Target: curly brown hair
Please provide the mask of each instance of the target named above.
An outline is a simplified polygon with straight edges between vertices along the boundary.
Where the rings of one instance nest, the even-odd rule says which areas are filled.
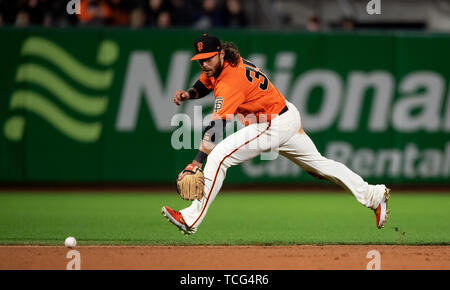
[[[224,60],[228,61],[231,66],[233,67],[237,66],[239,62],[241,57],[239,52],[237,48],[234,43],[230,42],[222,42],[221,45],[225,52]]]

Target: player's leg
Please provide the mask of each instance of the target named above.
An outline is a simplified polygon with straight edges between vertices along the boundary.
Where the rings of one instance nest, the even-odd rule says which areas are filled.
[[[327,179],[341,186],[348,191],[352,193],[359,202],[363,205],[374,210],[376,218],[376,226],[381,229],[388,218],[387,201],[389,197],[389,189],[384,185],[370,185],[357,174],[341,163],[326,158],[319,153],[314,144],[307,134],[303,132],[295,134],[291,139],[280,147],[279,153],[291,160],[307,172],[316,177]]]
[[[280,147],[279,153],[294,162],[305,171],[318,178],[322,178],[327,179],[341,186],[352,193],[360,203],[367,207],[371,208],[376,207],[382,198],[385,189],[385,185],[370,185],[366,182],[357,174],[343,164],[327,158],[321,155],[312,141],[306,133],[297,133],[287,142]]]
[[[343,164],[330,159],[326,158],[320,154],[315,145],[308,135],[302,129],[295,134],[286,142],[281,145],[279,149],[279,153],[294,162],[304,170],[317,178],[322,178],[327,179],[341,186],[353,194],[360,203],[365,206],[376,210],[380,207],[384,212],[380,213],[381,217],[380,221],[377,220],[377,226],[382,226],[385,220],[384,214],[387,219],[387,205],[383,203],[387,200],[389,193],[385,185],[370,185],[357,174]]]
[[[226,173],[229,167],[236,165],[253,158],[259,155],[263,152],[276,149],[282,144],[289,140],[297,131],[300,126],[300,120],[297,109],[291,104],[287,103],[289,110],[273,119],[270,123],[253,124],[242,129],[229,136],[217,145],[209,155],[204,169],[205,183],[205,196],[200,200],[196,200],[192,202],[191,206],[180,211],[188,227],[195,228],[201,223],[209,207],[219,191],[225,178]]]
[[[192,202],[191,206],[180,211],[188,227],[195,229],[202,221],[208,209],[221,187],[226,175],[227,169],[230,167],[251,159],[259,155],[263,152],[276,149],[282,144],[289,140],[297,131],[300,125],[300,119],[296,117],[298,113],[294,106],[288,103],[289,110],[283,114],[275,118],[269,123],[252,124],[236,132],[218,144],[209,155],[204,169],[205,183],[204,191],[205,195],[201,200],[196,200]]]
[[[220,189],[225,178],[227,169],[230,167],[251,159],[259,155],[263,152],[276,149],[282,144],[288,141],[297,131],[300,125],[300,120],[297,116],[298,112],[292,104],[287,103],[289,110],[283,114],[275,118],[269,123],[252,124],[236,132],[218,144],[209,155],[204,169],[205,183],[204,197],[200,200],[196,200],[192,202],[191,206],[180,211],[188,227],[195,229],[202,221],[209,207]]]
[[[242,129],[234,133],[226,138],[217,145],[208,156],[204,169],[205,184],[204,191],[204,197],[200,200],[194,200],[190,206],[180,211],[188,228],[195,230],[203,220],[209,207],[222,187],[228,168],[258,156],[262,152],[273,148],[273,135],[268,134],[269,132],[274,133],[273,128],[270,128],[268,123],[253,124]]]

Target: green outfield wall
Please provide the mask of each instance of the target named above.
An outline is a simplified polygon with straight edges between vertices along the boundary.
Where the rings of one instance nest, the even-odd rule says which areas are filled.
[[[35,29],[0,28],[0,182],[172,182],[175,176],[194,156],[201,137],[201,129],[212,110],[213,94],[178,107],[171,102],[175,90],[189,87],[197,80],[200,71],[196,62],[191,63],[193,41],[202,31],[183,30]],[[257,64],[284,95],[300,110],[304,127],[324,155],[344,163],[369,181],[398,184],[450,184],[450,35],[406,33],[320,33],[237,31],[213,31],[221,39],[234,42],[243,56]],[[281,156],[273,160],[254,159],[229,170],[226,183],[311,183],[314,179]]]

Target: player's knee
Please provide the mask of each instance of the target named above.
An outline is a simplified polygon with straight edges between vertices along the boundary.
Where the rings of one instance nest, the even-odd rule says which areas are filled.
[[[207,162],[210,163],[218,165],[224,157],[224,154],[219,151],[221,150],[216,150],[217,147],[210,152],[210,153],[207,158]]]
[[[310,171],[306,171],[307,173],[315,178],[320,179],[324,179],[326,178],[322,175],[316,172]]]

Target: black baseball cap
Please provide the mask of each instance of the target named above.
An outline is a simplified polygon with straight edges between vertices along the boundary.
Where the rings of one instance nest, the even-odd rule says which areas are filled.
[[[191,61],[210,58],[211,57],[217,54],[221,49],[221,44],[220,40],[216,37],[215,36],[207,35],[206,33],[202,35],[202,36],[195,40],[194,44],[195,54],[191,59]]]

